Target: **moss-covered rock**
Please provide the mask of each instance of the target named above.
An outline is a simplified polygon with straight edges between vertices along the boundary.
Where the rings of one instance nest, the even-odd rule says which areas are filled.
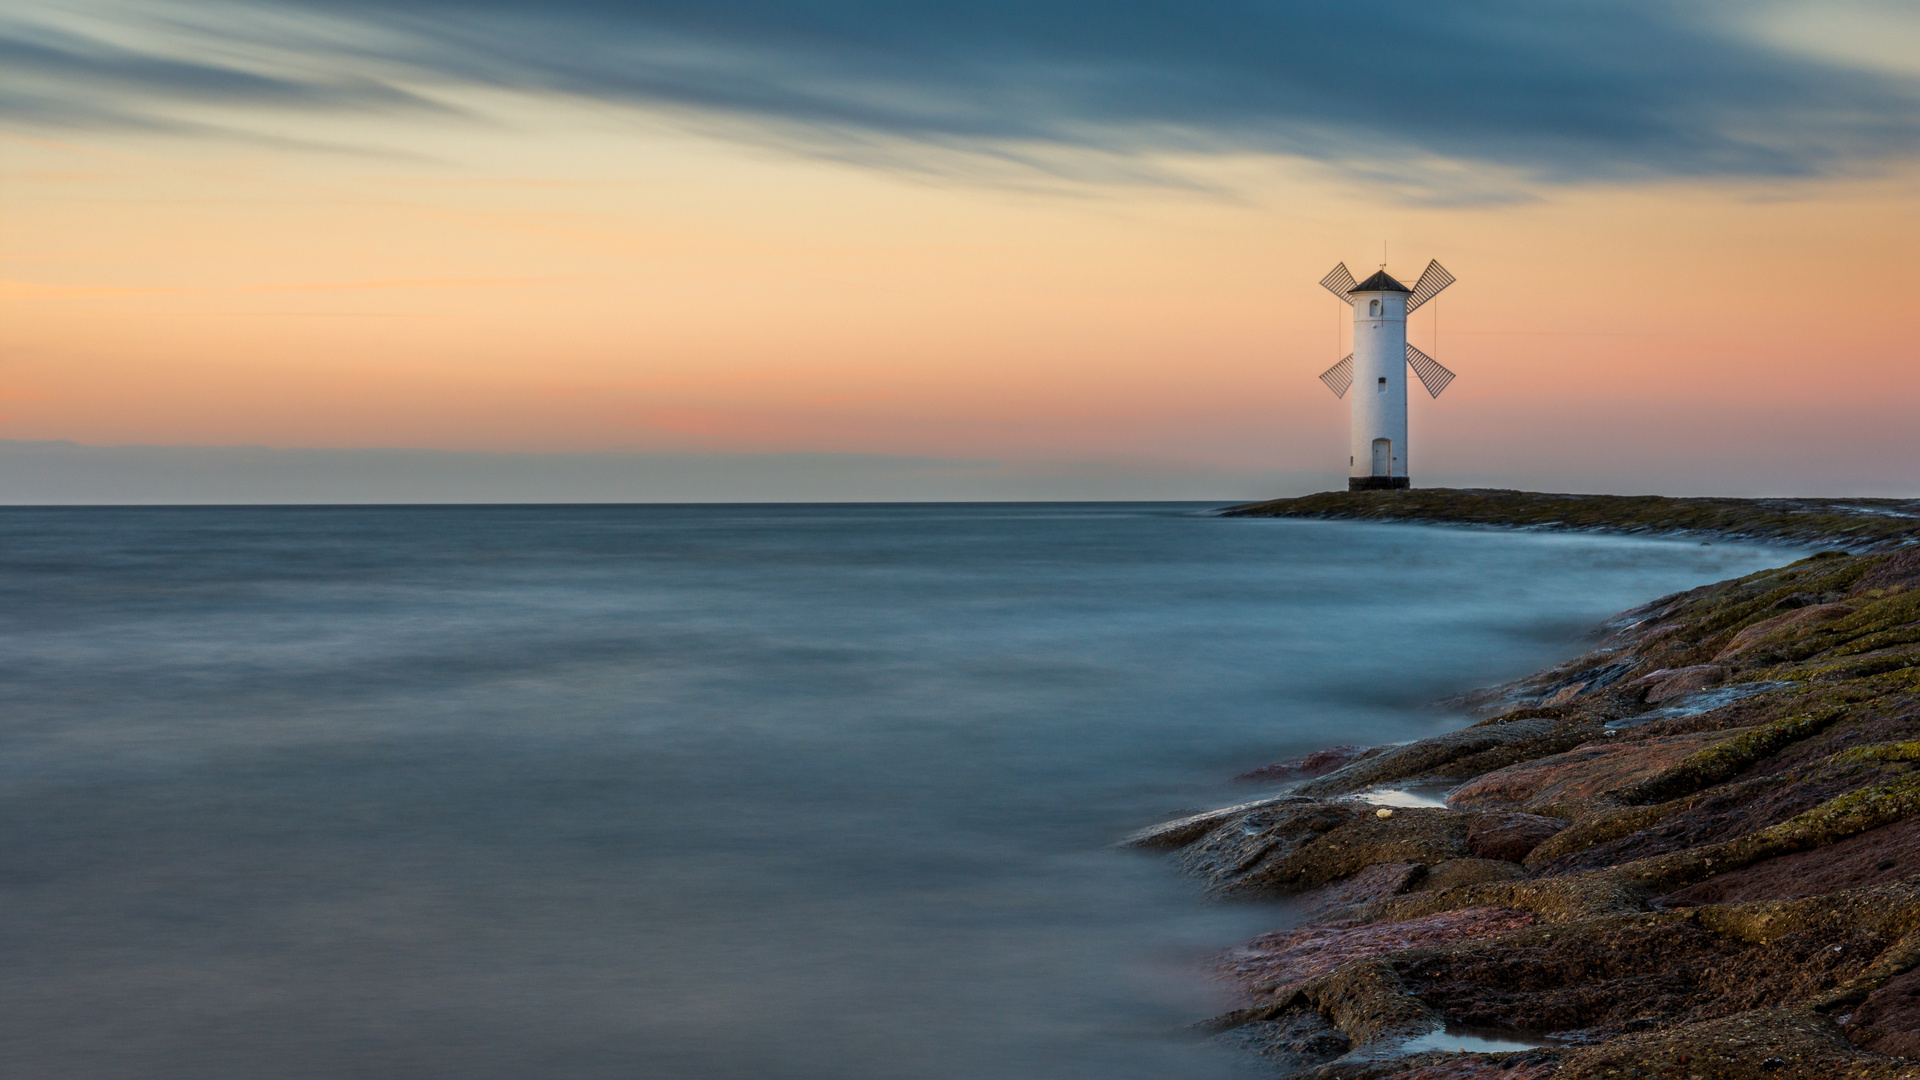
[[[1317,1062],[1297,1075],[1408,1080],[1657,1076],[1919,1079],[1920,1023],[1920,824],[1920,501],[1682,500],[1420,491],[1334,494],[1240,508],[1237,512],[1751,537],[1839,547],[1779,568],[1661,598],[1616,618],[1591,654],[1459,702],[1498,715],[1444,736],[1366,753],[1278,798],[1157,827],[1152,840],[1219,894],[1296,896],[1306,923],[1240,962],[1276,972],[1214,1030],[1269,1024],[1253,1033],[1290,1047],[1319,1036]],[[1513,1055],[1445,1053],[1408,1041],[1445,1023],[1564,1034],[1566,1044]],[[1351,796],[1383,785],[1451,781],[1450,809],[1396,809],[1389,818]]]

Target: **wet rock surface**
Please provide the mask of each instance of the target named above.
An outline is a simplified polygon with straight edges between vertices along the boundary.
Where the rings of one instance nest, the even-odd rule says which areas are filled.
[[[1261,782],[1303,779],[1321,776],[1339,769],[1364,756],[1371,756],[1379,750],[1349,745],[1342,745],[1316,751],[1303,757],[1260,767],[1233,777],[1236,782]]]
[[[1304,804],[1312,801],[1300,797],[1280,796],[1194,814],[1184,815],[1137,831],[1122,841],[1122,846],[1148,850],[1181,848],[1205,836],[1223,825],[1236,820],[1249,811],[1284,804]]]
[[[1250,1055],[1282,1076],[1301,1075],[1344,1056],[1351,1047],[1351,1041],[1324,1016],[1314,1009],[1302,1007],[1290,1011],[1275,1019],[1256,1021],[1229,1029],[1214,1036],[1214,1040]]]
[[[1379,817],[1377,807],[1355,801],[1302,800],[1262,807],[1239,814],[1176,854],[1179,865],[1222,895],[1275,896],[1298,893],[1348,879],[1370,867],[1385,864],[1431,865],[1471,855],[1465,839],[1475,816],[1436,808],[1396,808],[1389,817]]]
[[[1592,654],[1461,702],[1496,705],[1499,715],[1446,735],[1368,754],[1333,748],[1343,763],[1275,798],[1163,826],[1150,843],[1220,896],[1290,897],[1300,925],[1257,937],[1218,962],[1245,1004],[1209,1023],[1219,1039],[1245,1047],[1270,1075],[1407,1080],[1620,1077],[1920,1079],[1920,544],[1885,554],[1824,553],[1789,566],[1660,599],[1617,618]],[[1397,808],[1386,818],[1355,794],[1410,783],[1448,785],[1446,808]],[[1525,1033],[1537,1050],[1488,1052],[1423,1040],[1441,1028]],[[1281,765],[1304,778],[1312,757]],[[1920,543],[1920,516],[1904,534]]]

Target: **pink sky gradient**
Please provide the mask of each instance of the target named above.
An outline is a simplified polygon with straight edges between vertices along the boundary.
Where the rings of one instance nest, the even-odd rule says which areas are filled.
[[[1193,497],[1221,497],[1221,476],[1295,488],[1337,485],[1344,472],[1345,409],[1313,377],[1336,358],[1343,310],[1314,283],[1340,259],[1364,275],[1387,254],[1407,282],[1436,257],[1461,280],[1413,320],[1409,338],[1460,374],[1443,398],[1413,403],[1414,482],[1681,493],[1920,494],[1920,352],[1912,329],[1920,283],[1920,168],[1898,163],[1829,179],[1683,178],[1536,185],[1522,198],[1430,206],[1280,154],[1211,155],[1165,163],[1201,185],[934,176],[832,160],[561,101],[513,99],[498,126],[414,118],[307,121],[315,141],[356,137],[379,152],[347,153],[121,131],[0,135],[0,440],[175,446],[368,447],[500,452],[857,453],[1206,475]]]

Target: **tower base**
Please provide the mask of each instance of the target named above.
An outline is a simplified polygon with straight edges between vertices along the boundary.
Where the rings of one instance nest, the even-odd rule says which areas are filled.
[[[1367,476],[1367,477],[1349,477],[1349,491],[1388,490],[1404,490],[1410,488],[1410,478],[1406,476]]]

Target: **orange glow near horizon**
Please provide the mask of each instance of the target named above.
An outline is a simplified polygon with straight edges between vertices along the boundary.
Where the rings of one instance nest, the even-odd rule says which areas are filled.
[[[1805,184],[1674,182],[1560,189],[1524,204],[1418,208],[1274,159],[1202,162],[1238,199],[1156,188],[977,186],[788,156],[656,126],[614,135],[552,120],[540,133],[421,135],[421,159],[257,150],[122,136],[73,142],[5,137],[0,300],[0,439],[129,444],[526,450],[834,451],[1060,462],[1128,461],[1253,472],[1343,467],[1345,411],[1314,379],[1335,358],[1342,311],[1314,282],[1337,260],[1370,271],[1382,240],[1406,281],[1437,256],[1461,281],[1413,319],[1409,338],[1460,374],[1445,397],[1414,403],[1416,474],[1488,478],[1561,469],[1569,484],[1605,484],[1609,463],[1637,478],[1675,458],[1759,469],[1785,454],[1821,455],[1884,488],[1919,465],[1920,352],[1913,343],[1917,172]]]

